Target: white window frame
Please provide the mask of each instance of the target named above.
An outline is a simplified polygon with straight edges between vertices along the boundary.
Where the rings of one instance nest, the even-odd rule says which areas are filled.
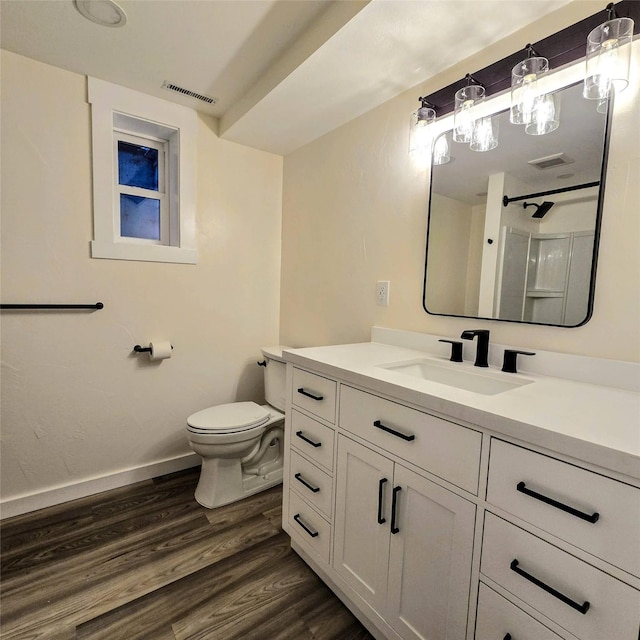
[[[93,78],[88,78],[88,91],[92,117],[93,169],[94,238],[91,244],[91,257],[100,258],[193,264],[197,263],[195,216],[195,145],[197,125],[196,111],[151,96]],[[117,141],[133,135],[134,144],[163,147],[163,195],[159,192],[142,190],[134,195],[158,198],[162,196],[166,210],[159,241],[120,236],[120,193],[127,192],[132,188],[119,185]]]

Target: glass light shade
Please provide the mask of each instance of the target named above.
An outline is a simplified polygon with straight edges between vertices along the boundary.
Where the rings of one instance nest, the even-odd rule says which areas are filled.
[[[596,109],[598,113],[605,114],[607,113],[609,106],[609,99],[605,98],[598,101]]]
[[[410,154],[420,161],[427,162],[431,151],[432,137],[432,128],[430,125],[434,123],[436,118],[436,114],[434,109],[426,107],[422,107],[415,112],[411,114],[410,125]]]
[[[454,129],[453,138],[454,142],[470,143],[475,126],[475,107],[483,101],[485,96],[485,88],[479,85],[469,85],[457,91],[455,95],[454,120]]]
[[[474,151],[485,152],[498,147],[498,129],[499,127],[497,118],[488,116],[476,119],[470,143],[470,149]]]
[[[551,132],[555,130],[559,127],[560,119],[560,97],[558,92],[541,95],[535,102],[532,114],[531,121],[525,125],[525,133],[529,135],[543,135]]]
[[[540,94],[538,86],[538,79],[548,71],[548,60],[543,57],[532,57],[524,60],[513,67],[511,81],[511,97],[510,122],[514,124],[529,124],[532,120],[536,101]]]
[[[433,165],[442,165],[447,163],[451,160],[450,156],[448,134],[445,133],[438,137],[434,144],[432,158]]]
[[[628,85],[631,55],[631,43],[633,35],[634,21],[629,18],[615,18],[600,25],[590,32],[587,39],[586,66],[586,74],[583,94],[585,98],[597,100],[607,99],[611,85],[617,92],[621,91]]]

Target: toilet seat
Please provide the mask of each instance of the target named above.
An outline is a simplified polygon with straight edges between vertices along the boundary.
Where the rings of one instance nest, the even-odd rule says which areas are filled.
[[[192,433],[206,435],[206,434],[217,435],[242,433],[263,425],[269,421],[271,414],[268,410],[252,402],[239,402],[219,405],[202,410],[191,415],[187,420],[187,430]]]

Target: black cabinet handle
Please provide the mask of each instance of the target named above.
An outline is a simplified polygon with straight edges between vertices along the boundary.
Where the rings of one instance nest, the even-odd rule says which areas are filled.
[[[377,428],[387,432],[404,440],[408,441],[412,441],[415,439],[415,435],[411,434],[405,434],[391,428],[381,423],[379,419],[373,422],[373,426]]]
[[[379,480],[378,497],[378,507],[377,520],[378,524],[384,524],[386,521],[382,514],[382,507],[384,491],[384,485],[388,482],[387,478],[383,478]]]
[[[527,488],[524,482],[520,481],[516,487],[517,491],[541,501],[581,519],[595,524],[599,518],[599,513],[587,514],[544,495]]]
[[[553,596],[560,600],[564,603],[583,614],[586,614],[590,607],[590,603],[586,600],[582,605],[576,602],[538,579],[530,574],[519,568],[519,561],[515,558],[510,565],[510,569]]]
[[[296,436],[302,439],[306,442],[310,444],[314,447],[319,447],[323,444],[320,442],[315,442],[310,439],[304,435],[302,431],[296,431]]]
[[[297,391],[299,393],[316,401],[321,401],[324,399],[322,395],[316,395],[311,393],[304,390],[304,388],[298,388]]]
[[[319,487],[315,487],[313,486],[304,479],[300,473],[296,473],[294,476],[295,480],[296,479],[310,490],[315,493],[319,493],[320,489]]]
[[[398,495],[401,490],[401,486],[396,486],[393,490],[392,503],[391,526],[390,530],[392,534],[397,534],[400,530],[396,525],[396,521],[398,501]]]
[[[316,537],[320,534],[319,533],[318,531],[314,531],[304,524],[301,519],[299,514],[297,514],[293,516],[294,520],[305,530],[310,537]]]
[[[512,637],[510,633],[508,633],[504,636],[503,640],[512,640]]]

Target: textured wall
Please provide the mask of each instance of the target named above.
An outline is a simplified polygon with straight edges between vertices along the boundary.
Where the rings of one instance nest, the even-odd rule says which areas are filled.
[[[638,214],[640,198],[640,119],[638,113],[640,98],[640,41],[634,42],[633,81],[616,103],[610,152],[593,318],[583,327],[570,329],[451,318],[426,315],[421,306],[424,267],[428,185],[426,175],[412,167],[408,154],[408,114],[418,106],[417,98],[463,77],[466,71],[480,68],[597,10],[592,3],[575,3],[528,29],[490,47],[480,55],[455,67],[285,157],[283,204],[283,271],[281,301],[281,341],[298,346],[367,341],[371,325],[452,336],[468,328],[488,328],[498,343],[631,361],[640,361],[640,219]],[[378,307],[375,300],[375,281],[390,280],[390,307]]]
[[[262,371],[256,364],[260,346],[278,344],[281,235],[282,158],[218,139],[213,118],[200,117],[198,125],[197,160],[197,189],[198,265],[186,265],[90,259],[88,246],[92,236],[92,203],[89,106],[86,102],[86,78],[2,51],[2,302],[104,302],[105,309],[95,312],[2,312],[2,495],[5,500],[181,456],[189,452],[184,432],[188,414],[212,404],[263,398]],[[172,359],[150,365],[148,357],[131,355],[132,346],[153,339],[170,339],[175,347]]]

